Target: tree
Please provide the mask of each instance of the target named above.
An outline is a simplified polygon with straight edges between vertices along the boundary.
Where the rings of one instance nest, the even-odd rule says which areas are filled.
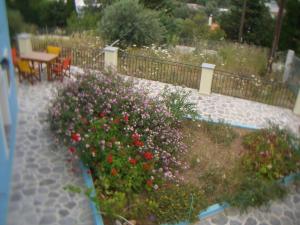
[[[264,0],[252,0],[247,2],[245,13],[245,18],[243,27],[242,31],[243,37],[243,41],[254,44],[266,46],[270,46],[272,35],[273,19],[272,19],[268,9],[264,4]],[[240,0],[232,0],[232,4],[229,13],[224,14],[220,17],[220,21],[222,29],[224,29],[228,38],[234,40],[239,40],[239,30],[241,23],[243,4],[244,2]]]
[[[240,23],[239,34],[238,38],[239,42],[243,42],[243,37],[244,27],[245,19],[247,4],[247,0],[243,0],[243,3],[242,14]]]
[[[281,36],[279,46],[280,49],[283,50],[291,49],[296,51],[296,53],[300,54],[300,5],[300,1],[298,0],[287,0],[285,10],[286,8],[286,12],[283,19]]]
[[[281,30],[282,24],[283,14],[284,6],[286,1],[284,0],[278,0],[279,4],[279,11],[276,19],[276,23],[275,28],[273,41],[271,50],[268,63],[268,71],[269,73],[272,69],[272,65],[274,58],[275,54],[277,50],[280,37]]]
[[[68,0],[65,4],[64,0],[55,1],[41,0],[6,0],[8,4],[9,8],[19,11],[25,22],[38,25],[40,27],[46,27],[44,26],[53,27],[65,27],[67,18],[74,12],[75,8],[73,0]]]
[[[136,0],[123,0],[115,3],[109,6],[104,9],[104,14],[101,20],[100,30],[105,38],[109,41],[112,42],[119,39],[123,44],[128,45],[132,44],[141,45],[147,45],[153,43],[159,42],[162,38],[164,33],[164,28],[161,24],[159,18],[158,12],[147,9]]]

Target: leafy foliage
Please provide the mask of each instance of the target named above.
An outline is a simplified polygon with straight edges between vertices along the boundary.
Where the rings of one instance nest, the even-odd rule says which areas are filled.
[[[99,22],[100,22],[100,15],[99,13],[85,12],[83,15],[79,16],[75,13],[72,14],[67,20],[67,31],[70,32],[81,32],[91,30],[97,30]]]
[[[145,8],[136,0],[125,0],[123,1],[119,1],[105,8],[104,14],[101,21],[101,31],[103,35],[106,39],[110,41],[114,41],[120,39],[122,43],[126,45],[130,44],[143,45],[147,45],[159,42],[162,38],[163,32],[164,34],[164,29],[160,22],[158,18],[158,13],[154,11]]]
[[[185,91],[182,89],[178,89],[174,91],[167,87],[165,87],[164,91],[162,94],[163,100],[165,104],[169,110],[176,119],[181,121],[187,118],[188,117],[195,118],[198,114],[196,108],[196,104],[190,102],[189,97],[191,93],[192,92]]]
[[[280,41],[280,48],[283,49],[291,49],[295,50],[299,55],[300,52],[300,28],[299,30],[300,24],[300,13],[299,15],[300,7],[300,3],[299,1],[291,0],[287,0],[286,7],[286,12],[283,19],[282,29]]]
[[[245,16],[244,33],[243,37],[245,42],[264,46],[269,46],[271,45],[274,23],[274,22],[270,15],[268,8],[264,5],[264,1],[260,0],[252,0],[247,2],[246,14]],[[232,0],[231,5],[230,12],[222,15],[220,19],[221,27],[225,30],[227,37],[233,40],[238,40],[238,36],[241,18],[242,12],[242,8],[243,1],[237,0]]]
[[[293,172],[298,172],[300,168],[300,161],[299,140],[286,130],[282,130],[275,126],[271,126],[269,129],[265,129],[254,132],[249,134],[244,137],[244,145],[248,151],[247,152],[243,159],[243,165],[248,169],[254,172],[258,175],[266,178],[270,180],[273,180],[281,178]]]
[[[237,136],[237,134],[230,125],[227,124],[221,121],[218,122],[220,123],[215,123],[211,121],[202,121],[201,126],[203,127],[204,131],[208,134],[210,138],[213,142],[218,144],[222,144],[226,146],[230,146],[230,145]]]
[[[206,208],[207,204],[204,197],[202,192],[197,187],[189,185],[182,185],[178,186],[174,185],[167,185],[167,186],[151,194],[149,198],[146,201],[146,211],[148,212],[149,218],[152,218],[157,224],[170,223],[174,223],[182,221],[195,221],[201,209]]]
[[[286,188],[280,184],[276,182],[266,180],[256,176],[255,174],[251,173],[247,174],[247,173],[240,178],[241,182],[239,186],[234,195],[230,196],[226,196],[225,199],[231,206],[239,208],[242,212],[246,211],[250,207],[258,207],[269,204],[270,200],[279,199],[283,198],[287,192]]]

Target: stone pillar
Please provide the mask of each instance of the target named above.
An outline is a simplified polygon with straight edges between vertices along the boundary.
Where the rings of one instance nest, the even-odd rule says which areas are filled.
[[[288,51],[285,64],[283,78],[283,82],[286,82],[288,79],[290,75],[291,69],[291,68],[293,61],[295,53],[293,50],[288,50]]]
[[[104,65],[106,71],[112,70],[111,71],[115,72],[117,71],[118,59],[118,48],[116,47],[108,46],[104,48],[105,55],[104,60],[105,60]]]
[[[298,91],[298,95],[296,101],[293,111],[295,114],[300,116],[300,88]]]
[[[213,64],[203,63],[202,66],[201,78],[200,85],[199,93],[202,94],[209,95],[211,94],[211,90],[213,75],[215,67],[215,65]]]
[[[30,34],[24,33],[20,34],[17,37],[18,46],[19,52],[20,55],[25,54],[29,52],[32,52],[32,47],[31,38]]]

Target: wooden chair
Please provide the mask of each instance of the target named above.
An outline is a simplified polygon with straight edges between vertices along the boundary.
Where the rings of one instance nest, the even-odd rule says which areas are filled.
[[[60,79],[62,82],[64,76],[70,77],[70,71],[71,61],[71,57],[67,57],[63,59],[61,60],[63,61],[56,63],[52,64],[51,71],[52,74],[56,76],[55,77]]]
[[[19,57],[18,57],[16,48],[12,48],[11,51],[13,63],[13,64],[16,68],[18,65]]]
[[[25,79],[31,82],[32,85],[34,82],[34,80],[38,80],[41,81],[41,77],[39,69],[34,69],[36,68],[31,67],[29,61],[25,60],[19,60],[17,63],[17,65],[19,73],[19,81],[21,82]]]

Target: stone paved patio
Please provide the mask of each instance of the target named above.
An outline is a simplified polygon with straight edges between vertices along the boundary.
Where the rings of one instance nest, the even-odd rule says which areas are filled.
[[[43,81],[42,83],[34,86],[22,84],[19,87],[18,99],[19,101],[19,121],[17,131],[17,139],[14,162],[11,195],[7,225],[93,225],[90,207],[88,201],[84,196],[76,195],[68,192],[63,189],[68,184],[83,186],[83,180],[81,174],[74,174],[67,165],[66,159],[67,157],[65,149],[55,143],[49,129],[49,126],[46,120],[49,101],[52,95],[55,91],[53,84]]]
[[[34,86],[23,84],[19,85],[19,123],[17,135],[17,143],[15,153],[12,188],[8,219],[8,225],[17,225],[21,224],[28,225],[89,225],[93,224],[91,213],[87,199],[83,196],[72,194],[62,189],[69,184],[83,186],[82,174],[74,174],[66,164],[67,155],[65,149],[55,143],[49,129],[49,125],[46,120],[49,102],[55,93],[56,82],[51,83],[44,81]],[[200,96],[196,90],[189,89],[192,93],[191,100],[197,103],[199,112],[203,115],[209,116],[213,119],[223,119],[228,122],[261,127],[267,126],[269,120],[284,127],[288,127],[296,133],[299,133],[300,119],[290,110],[249,101],[215,94],[208,96]],[[242,215],[231,209],[227,212],[197,223],[199,225],[215,224],[237,225],[241,224],[250,225],[300,225],[300,188],[292,187],[291,194],[283,201],[273,202],[269,212],[265,209],[256,209]],[[135,79],[135,86],[147,88],[152,96],[156,96],[166,85],[158,82]],[[73,72],[81,72],[77,68],[73,68]]]

